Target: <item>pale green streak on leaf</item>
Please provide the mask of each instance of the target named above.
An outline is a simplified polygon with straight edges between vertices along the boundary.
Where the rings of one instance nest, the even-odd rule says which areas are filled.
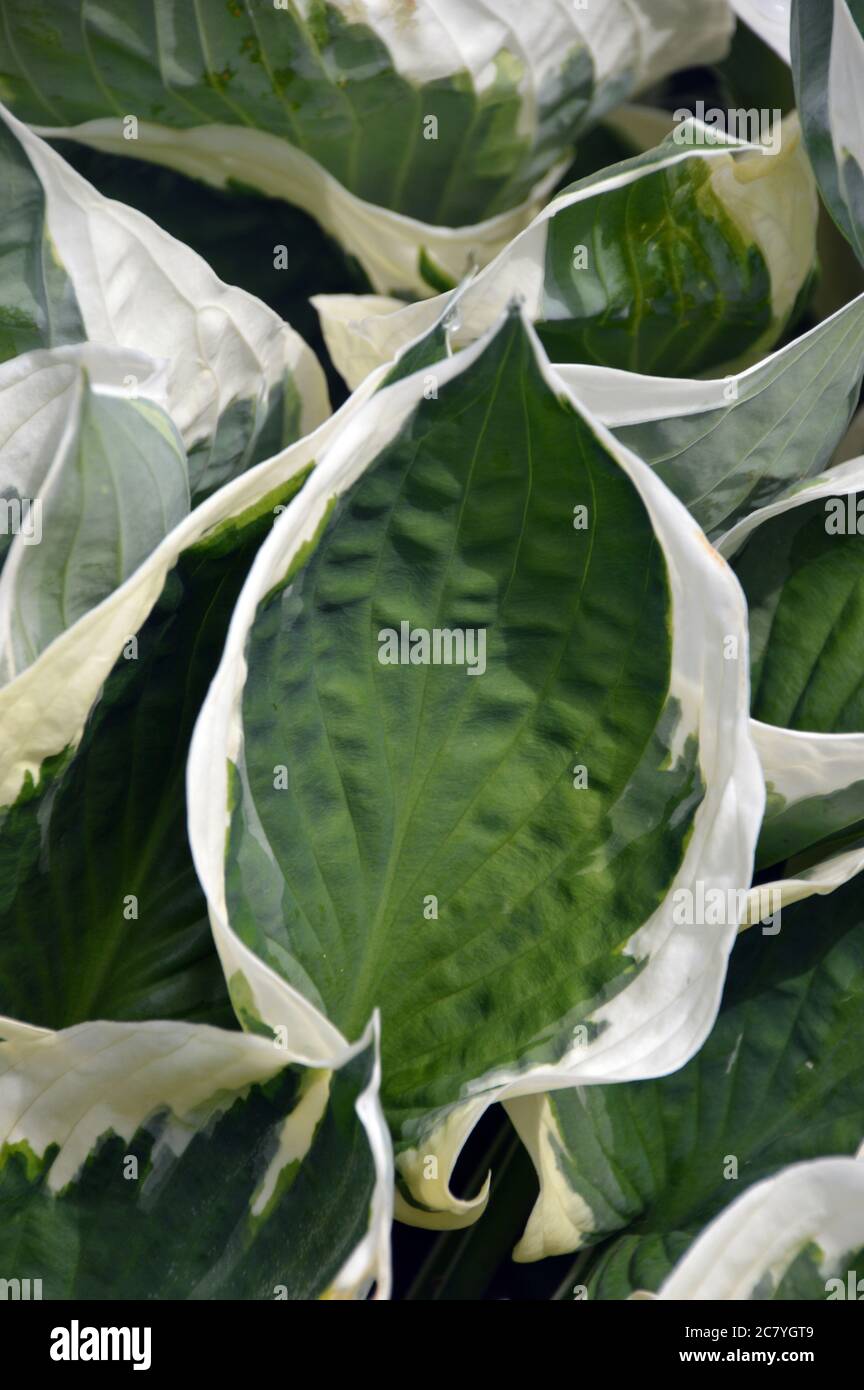
[[[313,462],[296,473],[288,483],[281,483],[258,501],[236,516],[228,517],[192,548],[203,554],[217,554],[223,549],[230,550],[238,537],[251,525],[270,515],[275,522],[278,508],[284,510],[290,500],[300,490],[314,468]]]
[[[239,1022],[244,1030],[255,1035],[273,1039],[275,1035],[270,1027],[262,1023],[258,1015],[251,986],[242,971],[237,970],[232,974],[227,983],[232,1006]]]

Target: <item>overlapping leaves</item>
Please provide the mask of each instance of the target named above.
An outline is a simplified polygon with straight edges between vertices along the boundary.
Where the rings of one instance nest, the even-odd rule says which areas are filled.
[[[711,144],[694,121],[649,153],[574,185],[523,231],[579,132],[612,104],[679,61],[721,52],[730,20],[719,0],[689,27],[681,0],[581,8],[492,2],[470,32],[424,1],[403,9],[305,0],[210,7],[24,6],[4,4],[0,94],[23,116],[95,145],[158,161],[221,186],[239,180],[306,206],[362,258],[373,287],[402,297],[318,302],[333,355],[357,394],[330,421],[318,364],[289,327],[136,212],[103,198],[17,118],[0,111],[0,183],[9,211],[0,230],[0,497],[15,526],[0,544],[0,1201],[13,1215],[0,1234],[0,1262],[58,1297],[296,1298],[386,1296],[395,1144],[398,1213],[419,1225],[461,1225],[480,1215],[488,1190],[455,1198],[450,1178],[467,1135],[493,1101],[507,1101],[541,1175],[541,1196],[519,1251],[523,1259],[600,1244],[579,1260],[590,1297],[819,1297],[864,1243],[859,1010],[864,968],[855,874],[864,865],[857,502],[861,463],[827,470],[856,404],[862,372],[860,299],[765,358],[806,304],[814,266],[815,191],[793,117],[784,122],[778,154]],[[858,250],[862,217],[854,84],[862,39],[856,5],[797,3],[792,49],[804,135],[827,205]],[[737,943],[719,1017],[719,998],[756,855],[784,906]],[[735,903],[716,926],[681,922],[676,904],[709,886]],[[403,305],[494,259],[430,305]],[[825,526],[830,501],[842,503],[844,530]]]
[[[351,0],[247,0],[208,6],[165,0],[134,15],[117,2],[94,9],[75,0],[32,6],[6,0],[0,34],[0,76],[5,94],[23,118],[103,148],[156,160],[220,185],[237,181],[298,203],[319,218],[363,263],[376,289],[428,293],[445,277],[460,277],[474,260],[487,261],[520,229],[566,167],[574,139],[605,110],[684,63],[721,57],[732,25],[725,0],[706,0],[698,27],[688,23],[686,0],[653,0],[635,7],[627,0],[613,0],[602,8],[558,3],[529,7],[515,0],[491,0],[479,15],[469,0],[444,9],[432,2],[358,6]]]
[[[790,1165],[829,1154],[854,1155],[861,1143],[864,1096],[864,936],[859,883],[854,881],[827,898],[791,908],[766,932],[752,927],[734,949],[721,1011],[709,1039],[692,1062],[668,1078],[620,1086],[594,1087],[511,1103],[510,1110],[532,1149],[542,1175],[541,1196],[517,1254],[528,1259],[602,1243],[587,1272],[590,1295],[605,1298],[626,1297],[635,1287],[654,1291],[705,1225],[746,1189]]]

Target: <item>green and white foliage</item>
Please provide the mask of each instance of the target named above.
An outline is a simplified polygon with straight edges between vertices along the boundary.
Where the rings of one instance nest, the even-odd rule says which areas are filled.
[[[821,1161],[851,1172],[852,1158],[822,1160],[822,1155],[854,1155],[861,1141],[861,1111],[864,1104],[864,916],[859,879],[826,898],[796,905],[768,924],[747,930],[733,950],[723,1002],[712,1032],[698,1055],[674,1075],[624,1086],[594,1086],[511,1102],[507,1107],[536,1164],[542,1190],[515,1256],[524,1261],[604,1243],[579,1277],[594,1298],[621,1298],[640,1288],[655,1292],[662,1286],[670,1297],[751,1297],[730,1291],[743,1272],[736,1259],[714,1256],[715,1292],[683,1293],[684,1285],[663,1284],[678,1259],[687,1252],[681,1269],[701,1268],[701,1252],[721,1248],[711,1232],[747,1230],[755,1243],[749,1249],[756,1284],[784,1256],[788,1265],[800,1255],[804,1274],[812,1241],[831,1257],[864,1244],[854,1220],[864,1221],[864,1165],[850,1181],[860,1194],[851,1205],[842,1183],[836,1187],[849,1244],[838,1249],[823,1244],[823,1231],[806,1223],[831,1209],[832,1183],[811,1203],[806,1187],[764,1226],[756,1216],[767,1192],[784,1190],[788,1164],[817,1175]],[[773,1256],[760,1264],[770,1247],[761,1243],[766,1235],[780,1242]]]
[[[132,534],[142,536],[148,506],[155,521],[163,516],[153,472],[166,442],[156,426],[147,434],[137,413],[143,407],[94,384],[96,369],[126,372],[130,363],[143,373],[148,361],[86,347],[37,352],[0,368],[0,399],[11,395],[14,420],[26,385],[34,411],[20,410],[37,481],[42,449],[62,481],[58,497],[46,489],[38,546],[22,533],[15,536],[0,579],[7,663],[17,661],[19,639],[34,642],[56,618],[58,631],[0,690],[0,1012],[61,1029],[94,1017],[128,1019],[169,1017],[222,1023],[232,1016],[187,842],[184,769],[192,728],[220,655],[234,605],[260,542],[305,480],[327,436],[362,405],[361,392],[307,438],[227,485],[177,523],[127,577],[111,570],[125,556],[122,501],[135,496],[132,482],[101,492],[104,470],[139,469],[152,488],[140,502]],[[96,410],[111,409],[111,447],[103,454],[99,435],[80,430],[75,404],[86,390]],[[13,429],[0,449],[0,471],[23,435]],[[70,409],[66,427],[73,446],[63,442],[57,403]],[[66,542],[72,522],[90,539],[87,545]],[[124,411],[134,414],[134,433],[119,434]],[[93,584],[104,579],[106,594],[92,607]],[[40,941],[39,966],[33,970],[33,942]],[[16,378],[3,393],[2,377]],[[73,598],[87,611],[70,611]]]
[[[0,833],[0,1296],[36,1280],[45,1299],[388,1299],[392,1240],[408,1298],[495,1297],[522,1287],[587,1300],[859,1299],[864,1264],[864,463],[861,451],[864,279],[821,199],[864,264],[864,0],[683,0],[51,0],[0,0]],[[351,393],[331,415],[324,346]],[[516,1261],[573,1260],[508,1277],[500,1259],[516,1243]]]
[[[750,28],[788,64],[790,61],[790,12],[793,0],[730,0],[731,5],[739,19]]]
[[[662,1285],[657,1298],[668,1300],[763,1300],[814,1301],[822,1299],[860,1298],[857,1270],[864,1256],[864,1161],[827,1158],[789,1168],[738,1200],[712,1224]]]
[[[467,1133],[492,1100],[554,1087],[656,1074],[685,1062],[710,1029],[738,917],[712,933],[672,926],[672,894],[704,880],[728,888],[748,887],[764,789],[749,735],[745,616],[738,587],[695,523],[653,472],[587,415],[557,377],[525,316],[512,309],[481,341],[436,367],[434,398],[424,370],[378,391],[329,443],[310,479],[262,547],[237,605],[223,658],[195,731],[188,780],[192,847],[229,986],[238,971],[251,989],[253,1014],[319,1054],[354,1035],[371,998],[382,1001],[383,1097],[407,1194],[424,1211],[477,1215],[449,1195],[448,1178]],[[422,642],[459,630],[467,658],[437,666]],[[391,646],[407,630],[421,633],[411,655]]]
[[[94,371],[121,383],[131,366],[148,371],[148,360],[86,347],[37,351],[0,366],[0,399],[15,413],[4,421],[5,442],[0,445],[0,478],[13,506],[11,520],[19,524],[9,536],[0,584],[0,685],[6,685],[35,660],[53,640],[120,586],[190,512],[190,483],[185,450],[172,421],[157,404],[133,396],[121,385],[105,384]]]
[[[0,430],[0,504],[3,522],[0,581],[4,634],[27,627],[28,621],[56,619],[53,640],[26,661],[13,658],[4,635],[4,685],[0,685],[0,806],[11,803],[28,780],[37,781],[42,761],[76,743],[107,674],[149,614],[181,554],[212,538],[217,553],[260,535],[302,483],[331,430],[353,414],[388,373],[378,372],[334,415],[309,434],[219,489],[168,530],[157,490],[147,496],[152,538],[162,527],[167,532],[135,568],[121,545],[124,516],[111,491],[111,472],[121,466],[128,449],[127,469],[155,468],[164,484],[164,463],[176,464],[177,434],[161,407],[167,398],[165,366],[139,354],[88,346],[35,352],[0,366],[0,399],[5,407]],[[66,524],[65,507],[54,507],[50,497],[63,478],[67,501],[83,486],[93,498],[85,519],[98,537],[88,551],[74,545],[68,554],[77,565],[66,567],[64,555],[52,549],[38,563],[29,556],[31,532],[39,523],[52,546]],[[107,402],[117,420],[135,423],[135,432],[113,433],[109,457],[100,455],[98,429],[81,432],[80,401]],[[78,602],[46,613],[42,574],[52,575],[51,584],[77,587]],[[146,435],[138,428],[142,420],[151,424]],[[39,510],[23,504],[40,502]]]
[[[746,371],[725,378],[696,381],[644,377],[607,368],[577,365],[556,367],[556,371],[580,400],[627,446],[652,466],[715,542],[754,511],[794,492],[802,482],[827,467],[852,418],[864,373],[864,297],[860,297],[828,319]]]
[[[864,262],[864,114],[861,107],[861,74],[864,67],[864,11],[859,0],[793,0],[791,38],[792,64],[803,131],[812,163],[828,210],[857,253]]]
[[[24,120],[101,148],[159,162],[219,185],[238,182],[298,204],[310,212],[360,260],[376,289],[429,293],[442,275],[460,278],[473,259],[488,260],[521,228],[566,168],[575,138],[604,112],[679,67],[723,56],[733,24],[726,0],[702,0],[699,24],[693,24],[688,0],[604,0],[603,4],[490,0],[479,10],[472,0],[247,0],[189,7],[184,0],[162,0],[136,13],[118,0],[81,12],[78,0],[6,0],[0,52],[0,91]]]
[[[769,133],[774,145],[748,145],[694,119],[683,120],[658,147],[585,179],[556,196],[498,257],[453,297],[455,349],[471,343],[492,324],[514,294],[519,296],[553,362],[590,363],[656,375],[693,375],[709,369],[716,375],[757,360],[777,342],[814,270],[818,196],[794,115]],[[386,299],[320,296],[316,300],[330,353],[351,388],[439,317],[446,299],[404,307]],[[788,221],[774,216],[778,199],[789,209]]]
[[[556,365],[556,374],[589,411],[653,468],[683,502],[714,542],[750,513],[794,491],[799,484],[828,466],[856,409],[864,368],[864,296],[860,296],[828,319],[752,367],[724,378],[701,380],[645,376],[612,368],[581,364]],[[404,357],[413,352],[430,364],[453,351],[458,302],[450,308],[445,306],[433,328],[401,350]],[[376,317],[352,322],[352,348],[375,332]],[[375,313],[386,301],[344,297],[344,308]],[[334,299],[319,298],[325,325],[333,329],[329,311]],[[377,350],[362,359],[359,376],[377,360]]]
[[[756,863],[764,868],[786,864],[780,885],[785,901],[831,889],[864,867],[864,708],[861,703],[860,632],[861,585],[864,580],[864,502],[857,499],[864,488],[864,460],[855,460],[834,468],[738,524],[721,543],[744,587],[749,604],[754,732],[767,783],[768,801]]]
[[[37,349],[0,363],[0,498],[5,505],[0,533],[0,568],[17,535],[24,534],[30,544],[38,544],[43,523],[32,504],[39,500],[55,465],[55,474],[66,466],[57,464],[58,450],[68,457],[80,438],[81,409],[86,400],[100,405],[104,396],[133,398],[128,384],[133,380],[138,383],[134,398],[157,410],[165,405],[165,367],[142,354],[82,344],[63,348]],[[186,493],[182,511],[188,510],[188,480],[179,490]],[[183,477],[187,474],[184,454]]]
[[[201,258],[135,210],[101,196],[48,145],[0,107],[0,184],[16,214],[0,229],[0,361],[36,349],[85,342],[139,351],[167,362],[166,405],[188,452],[192,499],[197,501],[253,464],[310,432],[329,411],[323,374],[315,357],[299,336],[259,300],[218,280]],[[125,385],[133,395],[140,384],[132,372]]]
[[[375,1284],[378,1297],[388,1297],[392,1161],[378,1097],[377,1030],[373,1027],[329,1069],[302,1067],[273,1039],[176,1022],[85,1023],[61,1032],[30,1030],[0,1018],[0,1100],[0,1204],[8,1215],[0,1226],[0,1263],[9,1278],[40,1280],[45,1299],[252,1299],[363,1298]]]

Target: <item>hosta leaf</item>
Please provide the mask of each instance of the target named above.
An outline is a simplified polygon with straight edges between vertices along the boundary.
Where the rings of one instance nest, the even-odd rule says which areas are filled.
[[[655,149],[582,180],[554,198],[535,220],[457,295],[454,347],[470,344],[493,323],[513,294],[519,293],[553,362],[591,363],[658,375],[692,375],[711,368],[716,374],[758,360],[779,338],[814,267],[817,206],[815,186],[793,115],[772,133],[780,149],[737,144],[694,120],[685,121]],[[352,295],[316,298],[331,356],[351,387],[368,371],[428,328],[442,307],[435,301],[393,311],[391,305],[356,305]],[[785,207],[782,222],[775,213],[780,199]]]
[[[658,1080],[589,1087],[511,1102],[507,1106],[531,1152],[541,1178],[541,1194],[516,1254],[523,1260],[564,1252],[623,1233],[593,1264],[594,1278],[607,1286],[597,1297],[625,1297],[634,1286],[656,1290],[669,1268],[701,1229],[742,1192],[791,1164],[831,1154],[853,1154],[860,1144],[864,1096],[864,927],[859,880],[838,890],[831,898],[794,906],[764,932],[751,927],[733,951],[722,1007],[709,1039],[684,1069]]]
[[[190,8],[181,0],[163,0],[134,16],[116,0],[96,8],[70,0],[25,5],[12,0],[6,5],[0,81],[23,118],[101,147],[156,160],[220,185],[235,180],[304,206],[362,261],[376,288],[428,291],[438,268],[461,277],[472,253],[491,255],[528,220],[531,194],[553,184],[579,131],[611,106],[680,65],[723,56],[731,26],[725,0],[705,0],[699,26],[692,25],[686,0],[609,0],[601,7],[556,3],[530,7],[513,0],[395,3],[356,4],[354,0],[249,0]],[[464,234],[439,235],[441,228],[465,228]],[[126,112],[139,122],[131,140]]]
[[[791,31],[792,64],[804,138],[823,197],[835,221],[851,243],[860,260],[864,261],[864,122],[859,101],[864,67],[864,13],[859,0],[793,0]]]
[[[749,370],[724,380],[694,381],[665,380],[588,367],[558,367],[558,372],[574,393],[612,430],[620,441],[652,466],[711,537],[717,540],[750,513],[784,496],[828,465],[857,404],[864,367],[864,297],[860,297],[826,321]]]
[[[752,703],[754,717],[778,726],[828,733],[849,733],[864,729],[864,693],[859,658],[862,634],[857,624],[864,620],[857,592],[864,578],[864,523],[859,536],[856,489],[864,485],[864,466],[857,464],[851,477],[847,471],[840,494],[808,501],[812,488],[798,494],[794,504],[753,526],[746,541],[734,556],[733,565],[747,593],[750,608]],[[835,480],[827,474],[818,490],[823,491]],[[850,534],[846,528],[851,509],[853,526]]]
[[[864,464],[860,459],[835,468],[740,523],[723,541],[749,602],[755,734],[768,785],[768,809],[756,862],[766,867],[806,852],[784,892],[788,898],[835,885],[838,871],[856,872],[864,860],[861,849],[864,814],[864,702],[861,697],[861,593],[864,582],[864,522],[859,535],[858,491],[864,489]]]
[[[23,528],[36,534],[37,518],[30,519],[31,504],[38,498],[65,435],[67,419],[80,390],[82,372],[94,384],[119,388],[133,379],[139,383],[138,395],[158,405],[165,404],[164,369],[142,354],[85,344],[48,350],[36,350],[0,364],[0,504],[3,508],[0,524],[0,569],[16,535]]]
[[[766,815],[757,852],[757,867],[776,871],[784,864],[782,878],[775,884],[787,903],[816,892],[829,892],[864,868],[864,817],[861,798],[864,794],[864,734],[826,735],[783,729],[753,721],[752,731],[769,790]]]
[[[6,683],[27,666],[62,632],[121,585],[189,512],[189,478],[185,451],[172,421],[157,404],[131,398],[121,389],[92,384],[84,365],[77,374],[76,386],[66,398],[67,412],[48,472],[27,500],[28,525],[18,527],[0,579],[0,682]],[[52,444],[53,421],[42,412],[35,419],[49,430],[35,441],[32,416],[28,422],[35,458],[44,457],[46,444]],[[6,450],[0,444],[0,488],[13,491],[5,459]],[[25,378],[27,394],[41,396],[44,385],[38,372]],[[0,366],[0,392],[5,372]],[[52,354],[38,353],[43,362]],[[21,446],[13,434],[13,449]]]
[[[682,1063],[709,1028],[735,926],[710,934],[672,931],[669,893],[696,878],[747,884],[763,791],[748,737],[746,671],[722,655],[726,635],[746,636],[738,587],[691,519],[654,474],[574,405],[523,317],[513,310],[490,335],[437,368],[437,396],[424,398],[423,371],[376,393],[332,440],[307,484],[264,545],[237,608],[224,658],[195,731],[189,774],[191,841],[228,981],[241,961],[259,1016],[322,1048],[355,1031],[371,1000],[383,1010],[383,1097],[401,1152],[401,1174],[420,1207],[447,1206],[449,1174],[465,1135],[485,1107],[500,1096],[591,1078],[647,1075]],[[403,622],[422,632],[462,631],[486,659],[449,665],[383,664],[378,655]],[[250,972],[249,948],[267,968]],[[573,524],[583,504],[587,526]]]
[[[166,234],[141,213],[101,196],[50,147],[0,107],[0,181],[39,208],[43,231],[33,226],[8,233],[14,243],[9,254],[0,257],[0,323],[18,321],[26,303],[27,330],[0,338],[6,357],[32,347],[48,347],[84,340],[141,351],[169,362],[166,405],[190,455],[192,494],[197,499],[315,427],[328,413],[326,390],[318,361],[297,334],[256,298],[222,283],[196,254]],[[42,264],[51,251],[53,287],[47,301]],[[77,315],[56,306],[59,280],[64,301],[75,298]]]
[[[81,342],[86,334],[73,286],[57,255],[46,225],[46,200],[44,190],[25,152],[4,126],[0,126],[0,186],[3,196],[4,215],[0,238],[0,361],[42,346]]]
[[[668,1300],[740,1300],[819,1301],[860,1297],[859,1271],[864,1265],[864,1161],[851,1159],[827,1158],[791,1167],[741,1197],[709,1227],[660,1287],[658,1298]]]
[[[370,288],[360,266],[300,208],[246,189],[218,189],[168,168],[142,167],[142,162],[105,153],[65,140],[55,146],[66,160],[105,196],[133,207],[156,221],[162,229],[197,252],[224,283],[239,287],[263,301],[302,336],[320,360],[331,396],[341,405],[345,390],[325,351],[318,316],[308,299],[312,287],[321,292],[365,292]],[[278,228],[278,246],[274,253],[274,226]]]
[[[99,1022],[32,1038],[15,1034],[0,1044],[0,1200],[7,1215],[0,1229],[0,1259],[6,1279],[37,1280],[44,1299],[253,1299],[362,1298],[375,1281],[379,1298],[389,1291],[388,1225],[392,1163],[377,1097],[377,1044],[372,1030],[329,1071],[301,1068],[272,1040],[164,1020],[137,1025]]]

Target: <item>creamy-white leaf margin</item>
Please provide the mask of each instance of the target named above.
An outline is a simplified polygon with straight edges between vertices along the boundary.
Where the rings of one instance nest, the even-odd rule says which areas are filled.
[[[827,1282],[834,1277],[845,1283],[844,1258],[864,1246],[864,1161],[859,1157],[832,1157],[796,1164],[749,1188],[705,1229],[655,1294],[637,1293],[630,1297],[666,1301],[740,1301],[770,1298],[797,1256],[810,1246],[819,1250],[819,1270]]]
[[[812,798],[830,796],[864,780],[864,732],[832,734],[785,729],[752,720],[752,732],[769,792],[782,799],[783,811]],[[793,490],[791,494],[751,514],[737,525],[718,544],[719,551],[729,560],[763,523],[794,508],[824,499],[864,493],[864,457],[838,466]],[[775,879],[752,893],[750,920],[759,921],[760,894],[776,892],[783,907],[816,894],[830,893],[864,870],[864,848],[855,848],[833,855],[790,878]]]
[[[549,387],[585,419],[634,484],[654,524],[667,563],[674,612],[671,695],[682,703],[680,737],[697,736],[706,795],[696,814],[685,858],[663,904],[627,943],[627,951],[647,961],[629,986],[597,1011],[591,1021],[607,1025],[587,1045],[577,1041],[557,1064],[524,1070],[503,1068],[473,1081],[460,1101],[429,1120],[429,1130],[396,1160],[402,1179],[424,1211],[397,1197],[397,1215],[418,1225],[464,1225],[481,1214],[489,1184],[472,1200],[456,1199],[449,1183],[459,1153],[480,1116],[497,1100],[575,1085],[645,1078],[679,1068],[702,1044],[716,1016],[736,924],[712,931],[672,924],[672,893],[702,880],[721,887],[748,887],[764,802],[764,782],[750,734],[746,611],[739,583],[681,504],[652,471],[588,414],[557,375],[523,313],[539,369]],[[250,987],[254,1013],[271,1027],[280,1026],[300,1058],[345,1046],[339,1032],[317,1008],[253,954],[232,929],[225,899],[225,847],[229,816],[228,765],[243,758],[242,697],[246,677],[245,644],[260,602],[282,577],[301,548],[313,541],[333,499],[346,491],[394,437],[422,398],[426,379],[423,370],[378,392],[332,436],[302,494],[293,500],[258,553],[235,608],[222,660],[196,724],[186,773],[190,844],[227,980],[241,973]],[[439,387],[470,369],[494,334],[495,329],[437,368]],[[724,660],[724,639],[737,635],[741,661]],[[438,1178],[423,1179],[424,1157],[436,1155]]]
[[[771,271],[773,317],[785,322],[814,259],[817,204],[815,185],[803,148],[795,115],[785,120],[780,155],[772,155],[761,146],[726,136],[693,118],[681,123],[675,136],[654,149],[587,179],[557,195],[492,261],[457,289],[407,307],[386,296],[318,295],[311,299],[318,312],[328,350],[337,368],[352,390],[371,369],[392,358],[410,341],[424,333],[450,304],[454,315],[453,344],[458,349],[474,341],[494,322],[514,295],[520,297],[531,320],[540,318],[544,292],[546,248],[550,221],[571,206],[633,184],[640,179],[692,159],[714,161],[711,185],[727,212],[748,240],[759,245]],[[778,232],[776,200],[785,195],[796,204]]]
[[[47,1191],[55,1197],[73,1184],[107,1133],[128,1140],[154,1116],[167,1112],[168,1122],[158,1138],[167,1155],[177,1159],[194,1138],[252,1086],[267,1083],[298,1059],[272,1039],[179,1021],[87,1022],[56,1032],[0,1016],[0,1150],[22,1146],[40,1160],[53,1145],[58,1146],[46,1178]],[[390,1251],[393,1173],[392,1146],[380,1102],[379,1022],[376,1015],[356,1044],[332,1055],[322,1067],[332,1074],[370,1047],[375,1051],[369,1082],[355,1103],[356,1114],[365,1132],[376,1176],[366,1231],[322,1296],[328,1299],[365,1299],[373,1285],[375,1299],[389,1299],[392,1281]],[[279,1144],[251,1201],[251,1214],[264,1209],[276,1188],[282,1169],[306,1156],[328,1095],[326,1073],[316,1088],[285,1119]]]
[[[265,414],[270,395],[291,380],[300,398],[300,433],[308,433],[330,414],[324,375],[315,355],[298,333],[255,296],[221,281],[198,254],[168,234],[143,213],[102,195],[45,142],[0,104],[0,117],[19,143],[44,188],[47,227],[56,255],[72,282],[89,341],[132,349],[169,362],[165,403],[190,453],[215,438],[220,418],[237,402],[250,402],[259,416]]]
[[[162,165],[222,189],[234,182],[251,183],[263,194],[293,203],[310,213],[320,225],[358,259],[375,291],[385,295],[395,291],[422,298],[436,293],[420,271],[421,256],[431,261],[442,275],[456,282],[474,266],[489,263],[536,214],[566,170],[560,163],[539,183],[530,200],[516,208],[470,226],[455,228],[441,227],[374,205],[349,192],[339,181],[306,154],[267,132],[217,123],[181,131],[141,121],[134,156]],[[74,127],[37,127],[38,134],[48,139],[72,139],[111,154],[129,154],[129,143],[123,139],[120,118],[93,120]]]

